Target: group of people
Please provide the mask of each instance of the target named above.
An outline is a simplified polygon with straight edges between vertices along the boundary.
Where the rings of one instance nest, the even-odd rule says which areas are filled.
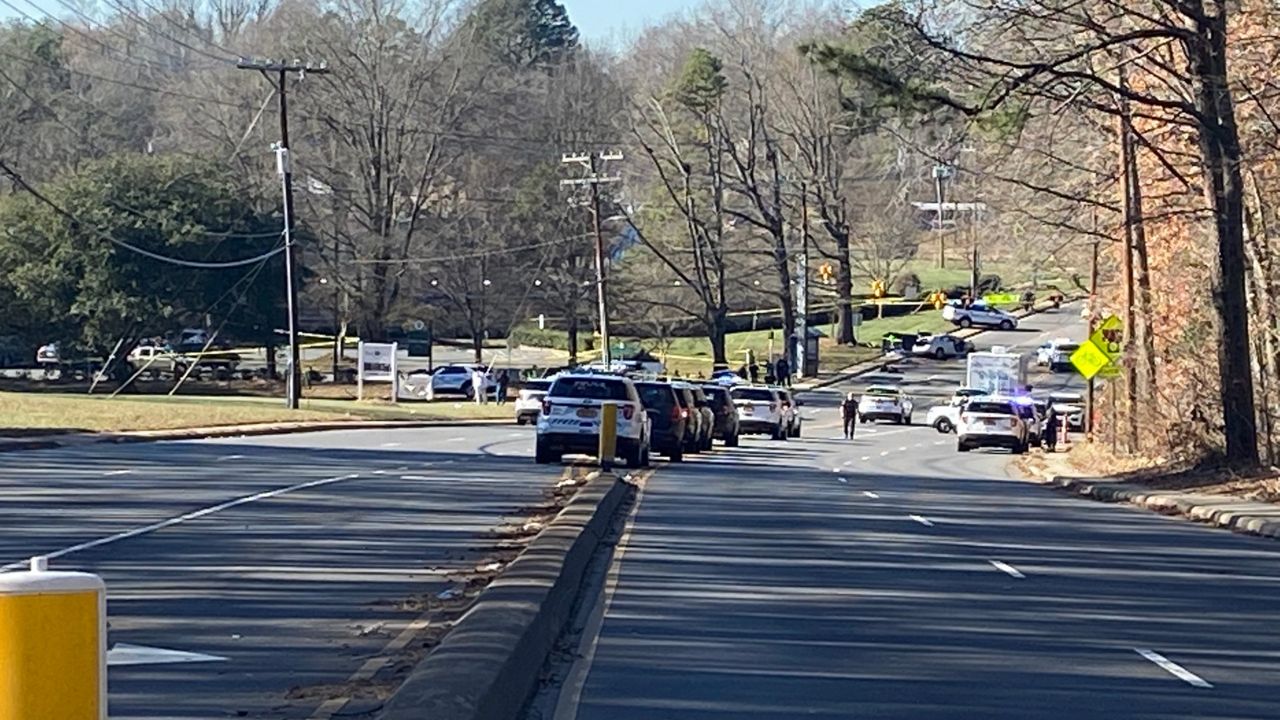
[[[775,362],[756,363],[750,356],[747,363],[739,367],[737,373],[739,377],[752,383],[760,383],[762,371],[764,382],[776,383],[785,387],[790,387],[792,382],[790,365],[784,356],[780,356]]]
[[[476,404],[481,405],[488,403],[489,376],[485,369],[477,367],[472,370],[471,379],[471,385],[473,389],[473,397]],[[503,372],[497,374],[494,391],[496,405],[502,405],[506,403],[509,387],[509,378],[507,373]]]

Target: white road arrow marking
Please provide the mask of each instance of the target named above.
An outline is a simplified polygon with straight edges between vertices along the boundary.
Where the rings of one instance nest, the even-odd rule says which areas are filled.
[[[1146,649],[1135,648],[1135,652],[1181,680],[1195,687],[1202,688],[1211,688],[1214,686],[1190,671],[1168,659],[1156,652]]]
[[[1014,578],[1022,579],[1026,577],[1024,574],[1009,564],[996,560],[990,560],[989,562],[992,566]]]
[[[122,666],[212,662],[220,662],[229,660],[224,657],[183,651],[121,643],[117,643],[107,653],[107,663],[108,667]]]

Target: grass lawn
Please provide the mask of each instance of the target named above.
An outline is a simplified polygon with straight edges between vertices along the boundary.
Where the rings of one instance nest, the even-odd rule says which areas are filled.
[[[368,419],[396,420],[467,419],[508,419],[512,417],[511,407],[444,401],[427,404],[406,404],[395,406],[379,401],[360,402],[322,399],[303,400],[303,409],[296,411],[285,410],[282,400],[256,397],[135,396],[110,399],[104,396],[0,392],[0,435],[52,430],[105,432],[137,430],[154,430],[292,421],[338,421]]]

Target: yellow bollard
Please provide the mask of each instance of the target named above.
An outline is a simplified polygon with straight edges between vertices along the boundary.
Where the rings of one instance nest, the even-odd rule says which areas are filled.
[[[601,468],[607,470],[612,469],[616,454],[617,422],[617,407],[616,403],[607,402],[602,404],[598,454]]]
[[[85,573],[47,571],[47,558],[33,558],[30,572],[0,574],[0,720],[105,720],[107,716],[106,677],[105,585],[99,577]]]

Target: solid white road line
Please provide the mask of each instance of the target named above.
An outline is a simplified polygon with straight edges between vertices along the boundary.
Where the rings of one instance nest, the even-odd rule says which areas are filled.
[[[874,492],[870,491],[863,491],[863,495],[871,499],[879,499],[880,496]]]
[[[392,661],[393,656],[409,644],[417,634],[429,626],[429,611],[407,625],[400,633],[387,644],[379,654],[365,661],[348,679],[349,685],[355,685],[369,681],[384,667]],[[343,710],[351,700],[350,696],[328,699],[318,707],[310,717],[310,720],[329,720],[336,714]]]
[[[105,472],[103,476],[117,476],[130,474],[134,471],[126,469],[116,470]]]
[[[1024,574],[1009,564],[996,560],[989,560],[988,562],[995,568],[1005,573],[1014,578],[1022,579],[1026,577]]]
[[[916,522],[925,526],[930,527],[935,526],[933,522],[919,515],[914,515],[909,515],[909,518]]]
[[[357,478],[360,474],[349,474],[310,481],[238,498],[169,519],[106,537],[79,544],[44,554],[47,558],[51,559],[133,538],[204,517],[246,504],[279,496],[298,491],[322,486]],[[0,573],[8,572],[26,567],[29,561],[23,561],[0,566]]]
[[[1158,653],[1148,649],[1134,648],[1135,652],[1181,680],[1195,687],[1202,688],[1211,688],[1214,686],[1195,674]]]

